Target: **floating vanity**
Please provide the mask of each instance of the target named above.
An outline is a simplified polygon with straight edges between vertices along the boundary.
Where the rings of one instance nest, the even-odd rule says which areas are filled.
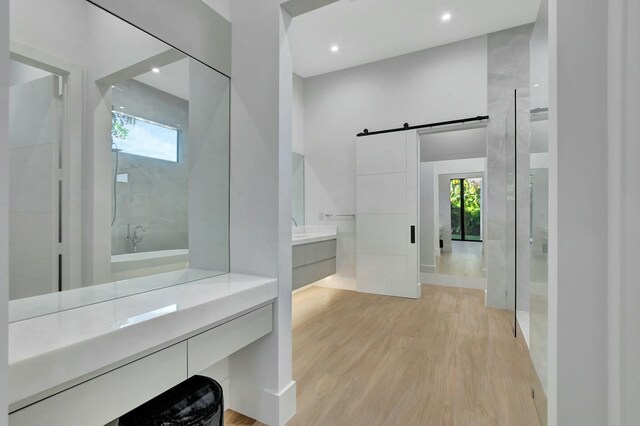
[[[277,296],[277,280],[233,273],[177,285],[11,323],[9,327],[9,362],[8,381],[11,425],[103,425],[190,377],[203,371],[272,331],[272,305]]]
[[[336,256],[337,228],[329,226],[306,226],[295,228],[292,234],[292,289],[296,290],[307,285],[332,275],[336,273]]]

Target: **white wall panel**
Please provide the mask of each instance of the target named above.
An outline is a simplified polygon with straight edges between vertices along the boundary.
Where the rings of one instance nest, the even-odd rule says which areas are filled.
[[[407,227],[407,214],[394,214],[392,215],[360,215],[356,225],[358,241],[358,256],[366,254],[405,255],[408,236]]]
[[[392,174],[378,174],[359,176],[357,178],[357,210],[358,214],[402,214],[406,212],[407,203],[406,184],[406,173],[394,173]]]
[[[419,189],[418,174],[419,155],[417,135],[415,131],[409,131],[390,134],[374,135],[358,138],[356,167],[357,177],[356,229],[357,253],[357,290],[361,292],[390,295],[402,297],[418,297],[418,193]],[[414,242],[410,241],[410,229],[414,227]]]
[[[385,295],[396,296],[405,294],[407,277],[406,257],[380,254],[358,254],[357,260],[358,266],[358,291],[363,292]]]

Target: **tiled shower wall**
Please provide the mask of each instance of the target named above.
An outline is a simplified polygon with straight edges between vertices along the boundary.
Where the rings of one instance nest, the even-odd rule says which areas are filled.
[[[127,253],[126,243],[127,225],[133,228],[139,225],[146,229],[142,241],[138,246],[139,252],[188,248],[188,194],[189,172],[187,135],[189,107],[188,101],[133,80],[129,80],[113,89],[113,102],[115,106],[125,105],[127,113],[160,123],[179,128],[179,159],[177,163],[123,153],[119,154],[118,174],[128,173],[128,183],[117,183],[117,213],[116,220],[112,228],[112,255]],[[115,166],[115,154],[112,154],[112,173]]]

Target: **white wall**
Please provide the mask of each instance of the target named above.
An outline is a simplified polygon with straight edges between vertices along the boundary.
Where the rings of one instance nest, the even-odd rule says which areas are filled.
[[[6,53],[9,49],[9,0],[0,0],[0,53],[0,103],[0,426],[6,426],[8,421],[7,414],[8,403],[7,394],[8,338],[8,301],[9,279],[8,263],[9,253],[9,149],[8,135],[9,57]]]
[[[52,74],[48,72],[28,65],[26,65],[21,63],[10,59],[9,78],[10,82],[10,86],[12,86],[34,80]]]
[[[228,21],[230,21],[231,10],[231,0],[201,0],[210,7],[214,9],[214,10]]]
[[[481,115],[485,115],[487,108],[487,51],[485,36],[328,74],[305,79],[304,86],[305,112],[306,204],[306,224],[337,224],[339,229],[337,275],[328,280],[324,280],[319,284],[355,290],[355,222],[350,219],[328,221],[320,219],[320,213],[351,214],[355,212],[355,135],[366,127],[373,130],[400,126],[404,123],[417,124]]]
[[[294,73],[293,79],[292,130],[292,152],[304,155],[304,99],[304,79]]]
[[[420,197],[419,201],[420,205],[419,239],[420,243],[420,272],[436,273],[436,254],[440,251],[436,247],[438,239],[437,227],[438,222],[435,209],[436,201],[435,196],[436,186],[434,176],[434,162],[422,162],[419,169],[420,177]]]
[[[424,134],[420,136],[421,142],[421,161],[441,161],[471,158],[486,157],[487,143],[487,132],[486,127],[478,127],[480,128],[464,129],[450,131]]]
[[[550,351],[549,416],[551,425],[608,425],[607,293],[607,203],[607,59],[607,2],[600,0],[551,0],[549,4],[550,18],[550,231],[550,280],[549,285],[550,309],[549,322],[557,325],[557,331],[550,328]],[[615,160],[612,165],[617,168],[621,163]],[[632,397],[637,405],[637,394]],[[577,185],[586,181],[589,185]]]

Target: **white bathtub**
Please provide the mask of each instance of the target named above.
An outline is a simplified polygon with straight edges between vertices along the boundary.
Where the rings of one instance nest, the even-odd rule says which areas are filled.
[[[189,249],[175,249],[173,250],[168,250],[144,252],[116,255],[111,256],[111,264],[112,280],[115,281],[172,271],[187,269],[189,266]]]

